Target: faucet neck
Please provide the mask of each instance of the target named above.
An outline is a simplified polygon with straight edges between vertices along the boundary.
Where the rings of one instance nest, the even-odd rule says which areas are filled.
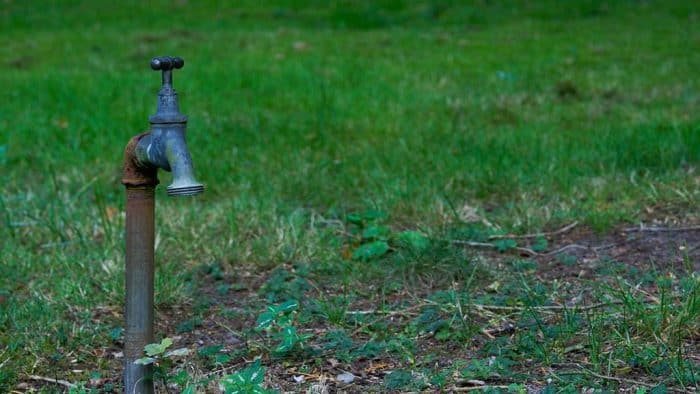
[[[160,90],[158,95],[157,108],[156,113],[149,118],[149,122],[152,124],[160,124],[183,123],[187,123],[187,116],[180,112],[176,91],[172,87],[171,85],[163,85]]]
[[[162,85],[161,92],[164,88],[168,87],[172,88],[172,70],[163,70],[162,75]]]

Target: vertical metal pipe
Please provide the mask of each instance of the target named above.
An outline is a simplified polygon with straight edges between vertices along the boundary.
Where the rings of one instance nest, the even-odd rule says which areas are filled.
[[[155,192],[155,186],[132,186],[126,185],[126,192],[126,284],[126,308],[125,315],[126,321],[124,354],[125,362],[124,389],[127,394],[149,394],[154,392],[151,366],[135,364],[135,360],[142,358],[145,345],[153,342],[154,269],[154,249],[155,233],[154,228]]]
[[[151,131],[133,137],[128,143],[124,152],[124,164],[122,182],[126,187],[126,265],[125,276],[126,298],[125,318],[126,322],[124,352],[125,364],[124,391],[129,394],[150,394],[154,393],[153,368],[149,365],[139,365],[134,362],[142,357],[146,345],[153,342],[154,270],[155,214],[155,187],[158,183],[157,172],[159,167],[174,173],[173,184],[167,187],[168,194],[172,196],[200,194],[205,187],[194,179],[191,160],[184,138],[187,117],[179,112],[176,93],[172,87],[172,70],[182,68],[185,62],[180,58],[166,56],[152,59],[150,68],[162,71],[163,85],[158,93],[157,113],[150,117]]]

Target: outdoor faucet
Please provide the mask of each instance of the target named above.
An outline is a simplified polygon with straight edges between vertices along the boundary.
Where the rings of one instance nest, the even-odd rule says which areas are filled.
[[[185,131],[187,123],[187,117],[180,113],[176,93],[172,85],[172,73],[174,69],[181,69],[184,65],[184,60],[178,57],[165,57],[151,59],[151,68],[155,70],[162,70],[162,86],[158,94],[157,112],[150,117],[151,132],[141,138],[135,148],[137,164],[144,167],[157,167],[173,173],[173,182],[166,188],[169,196],[179,196],[196,195],[204,191],[203,185],[195,180],[193,170],[192,161],[185,142]]]
[[[159,168],[173,172],[173,182],[166,188],[169,196],[189,196],[202,193],[205,187],[194,179],[192,161],[185,142],[185,133],[187,117],[179,112],[176,92],[172,86],[172,71],[184,67],[184,62],[180,57],[155,57],[151,62],[151,69],[162,71],[162,86],[158,94],[157,112],[150,117],[151,131],[134,136],[125,147],[122,183],[126,186],[126,256],[125,282],[126,286],[124,356],[125,361],[124,382],[124,392],[131,394],[154,393],[152,366],[135,362],[143,356],[145,345],[154,342],[153,328],[154,300],[155,190],[158,183],[157,172]]]

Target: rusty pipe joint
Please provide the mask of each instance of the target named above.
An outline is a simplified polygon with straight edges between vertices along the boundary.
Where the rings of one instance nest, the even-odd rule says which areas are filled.
[[[188,196],[200,194],[204,191],[204,186],[196,181],[191,157],[186,144],[185,135],[188,117],[180,113],[176,93],[172,85],[172,70],[184,67],[184,62],[181,58],[165,56],[151,60],[151,69],[162,71],[162,86],[158,94],[157,112],[149,118],[151,129],[149,133],[139,136],[133,151],[134,155],[133,161],[136,166],[142,169],[162,169],[173,173],[173,181],[166,189],[169,196]]]

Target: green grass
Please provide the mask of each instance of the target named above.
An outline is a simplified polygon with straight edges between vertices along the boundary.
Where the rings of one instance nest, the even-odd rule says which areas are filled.
[[[220,264],[226,272],[266,272],[285,263],[313,264],[312,276],[329,284],[328,299],[314,294],[320,319],[343,326],[343,305],[357,299],[386,303],[374,291],[392,295],[410,288],[419,299],[459,282],[457,291],[478,293],[496,280],[505,288],[518,287],[519,275],[490,271],[474,254],[436,240],[454,237],[476,239],[485,234],[550,230],[575,221],[603,233],[618,225],[657,218],[691,222],[699,216],[700,100],[698,13],[692,1],[503,1],[344,1],[335,5],[311,0],[237,3],[135,2],[6,1],[0,8],[0,297],[0,392],[35,374],[87,382],[87,371],[113,372],[118,363],[97,353],[119,351],[109,332],[121,325],[123,258],[123,191],[119,182],[123,147],[130,137],[147,128],[160,78],[147,67],[152,55],[181,55],[187,64],[173,76],[182,111],[190,116],[188,144],[207,194],[195,200],[173,200],[158,192],[157,302],[160,308],[196,302],[196,266]],[[570,316],[579,323],[541,344],[545,325],[527,329],[533,338],[522,338],[511,360],[517,364],[530,355],[551,366],[568,338],[591,338],[584,346],[595,373],[612,374],[611,360],[625,360],[609,347],[624,342],[626,355],[657,344],[645,373],[663,360],[669,366],[658,373],[668,385],[683,387],[685,358],[671,352],[697,331],[697,304],[688,305],[679,283],[690,278],[698,262],[689,261],[663,301],[650,307],[628,299],[633,287],[617,284],[598,290],[626,304]],[[418,228],[439,246],[417,255],[390,238],[391,253],[362,262],[350,259],[362,239],[346,221],[346,214],[380,210],[391,233]],[[454,328],[456,338],[472,338],[484,324],[478,312],[471,325]],[[578,387],[590,384],[593,374],[561,378]],[[525,296],[500,294],[502,302],[530,305]],[[609,330],[620,314],[633,334]],[[476,218],[490,224],[477,230],[461,222]],[[454,312],[455,300],[442,302],[442,315]],[[346,290],[368,283],[376,285],[366,293]],[[546,289],[550,302],[559,302],[556,289]],[[463,375],[484,376],[478,364]],[[396,374],[391,382],[398,385],[406,375]],[[264,307],[254,303],[250,318]],[[370,338],[382,329],[368,327]],[[305,294],[298,288],[289,297]]]

